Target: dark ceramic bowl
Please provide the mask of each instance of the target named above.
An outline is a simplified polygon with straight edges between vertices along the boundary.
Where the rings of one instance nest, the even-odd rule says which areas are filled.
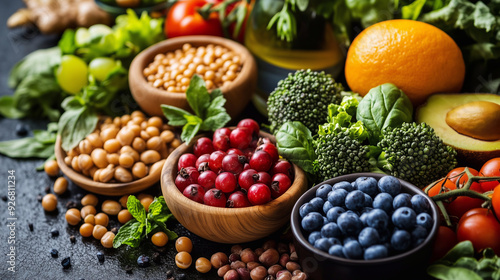
[[[439,213],[436,204],[417,187],[405,181],[400,180],[402,186],[401,191],[411,194],[422,194],[427,198],[431,206],[431,215],[434,221],[433,227],[425,241],[418,246],[406,252],[385,258],[376,260],[353,260],[332,256],[327,253],[313,247],[307,240],[307,236],[301,228],[301,221],[299,211],[300,206],[314,198],[317,188],[322,184],[327,183],[331,185],[343,181],[353,182],[359,177],[374,177],[378,180],[385,175],[376,173],[359,173],[341,176],[327,180],[315,186],[302,195],[295,204],[291,214],[291,227],[294,239],[295,246],[299,257],[302,270],[307,273],[310,279],[347,279],[351,280],[358,279],[425,279],[425,269],[428,264],[432,251],[434,242],[438,231],[439,223]]]

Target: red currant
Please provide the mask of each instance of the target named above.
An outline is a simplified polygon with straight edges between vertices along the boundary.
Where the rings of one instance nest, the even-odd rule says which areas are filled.
[[[291,163],[286,160],[279,160],[273,165],[270,172],[272,176],[273,175],[279,173],[283,173],[291,178],[293,178],[293,167]]]
[[[252,205],[261,205],[266,203],[270,201],[271,199],[271,192],[269,188],[269,187],[264,184],[260,183],[258,183],[253,185],[249,188],[248,193],[247,195],[249,200]]]
[[[193,147],[193,153],[198,157],[204,154],[209,154],[213,152],[214,150],[213,144],[211,139],[207,137],[198,138]]]
[[[257,183],[259,176],[256,170],[252,169],[247,169],[240,173],[238,179],[238,183],[242,189],[248,190],[253,184]]]
[[[203,203],[204,201],[204,197],[205,191],[203,187],[201,185],[197,184],[191,184],[185,188],[183,192],[183,195],[190,199],[199,203]]]
[[[198,170],[194,167],[187,167],[185,168],[181,168],[176,178],[175,183],[178,189],[182,192],[184,191],[184,190],[188,185],[197,183],[198,178],[200,174],[199,174]]]
[[[266,152],[270,155],[273,162],[274,162],[278,161],[279,157],[278,149],[277,148],[274,144],[270,143],[264,143],[266,144],[261,144],[261,145],[257,147],[256,151],[262,151]]]
[[[230,139],[230,143],[231,147],[235,148],[242,149],[242,150],[248,148],[252,139],[252,135],[250,131],[246,128],[235,128],[231,133],[229,137]]]
[[[252,156],[250,159],[249,163],[251,167],[257,171],[268,171],[271,167],[273,163],[271,156],[267,152],[261,151],[256,151]]]
[[[217,136],[219,136],[224,135],[229,136],[231,132],[231,129],[227,127],[223,127],[225,128],[220,128],[215,130],[214,133],[214,137]]]
[[[237,181],[236,177],[233,173],[227,172],[222,172],[216,177],[215,184],[215,188],[216,188],[224,192],[224,193],[228,193],[232,192],[236,189],[237,185]]]
[[[240,150],[235,148],[231,148],[226,151],[226,152],[228,155],[233,154],[239,155],[241,156],[245,156],[245,153],[244,155],[243,151]]]
[[[226,197],[223,192],[217,189],[213,188],[205,192],[204,199],[204,204],[211,206],[220,207],[225,207],[227,202]]]
[[[222,161],[223,159],[226,155],[226,153],[222,151],[214,151],[214,152],[210,154],[210,156],[208,164],[211,170],[217,173],[221,170],[222,166]]]
[[[253,136],[258,136],[260,129],[259,125],[255,120],[247,118],[240,121],[237,125],[237,127],[244,127],[248,129]]]
[[[268,186],[270,186],[272,181],[272,178],[270,174],[266,172],[262,171],[260,172],[258,172],[258,176],[257,183],[262,183]]]
[[[286,175],[282,173],[276,173],[272,178],[271,189],[272,197],[275,198],[279,197],[289,189],[292,183],[289,177]]]
[[[196,161],[195,166],[198,170],[200,169],[200,165],[203,163],[207,163],[209,162],[210,154],[204,154],[200,156],[199,156],[197,160]]]
[[[228,154],[223,158],[222,163],[222,170],[236,174],[238,174],[242,171],[243,171],[244,164],[246,161],[246,157],[244,156],[239,156],[235,154],[231,154],[231,155]]]
[[[194,167],[196,166],[196,162],[198,158],[193,154],[191,153],[188,153],[181,155],[178,162],[178,170],[179,170],[184,167],[190,167],[188,166]]]
[[[228,128],[229,132],[225,131],[226,130],[217,132],[219,131],[214,132],[213,139],[213,145],[215,149],[215,150],[219,150],[226,151],[230,148],[230,138],[229,140],[230,131]]]
[[[201,172],[198,178],[198,184],[202,186],[203,188],[207,190],[215,187],[215,180],[217,176],[218,175],[214,172],[210,170],[206,170],[206,171]]]
[[[247,197],[244,193],[240,191],[235,191],[237,192],[232,193],[228,198],[226,206],[229,208],[236,208],[247,207],[251,206],[251,205]]]

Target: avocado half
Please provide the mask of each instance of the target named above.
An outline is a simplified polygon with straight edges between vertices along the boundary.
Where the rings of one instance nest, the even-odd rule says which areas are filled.
[[[435,94],[429,97],[425,103],[416,109],[416,121],[420,123],[424,122],[431,126],[442,140],[446,144],[453,147],[457,152],[457,157],[460,164],[472,167],[479,168],[488,160],[496,157],[500,157],[500,140],[485,141],[464,135],[459,133],[449,126],[446,121],[446,117],[448,112],[457,107],[471,102],[480,101],[486,101],[496,103],[500,105],[500,95],[490,94],[475,94],[477,93],[465,94]]]

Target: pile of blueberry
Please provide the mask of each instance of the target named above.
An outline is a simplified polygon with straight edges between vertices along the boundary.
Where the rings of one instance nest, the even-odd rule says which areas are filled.
[[[410,250],[423,242],[428,235],[433,225],[430,202],[422,195],[402,193],[400,181],[392,176],[384,176],[378,181],[372,177],[359,177],[353,182],[342,181],[333,185],[323,184],[317,188],[315,197],[301,206],[299,210],[302,229],[307,232],[308,240],[314,247],[335,256],[350,259],[362,259],[369,260],[383,258]]]

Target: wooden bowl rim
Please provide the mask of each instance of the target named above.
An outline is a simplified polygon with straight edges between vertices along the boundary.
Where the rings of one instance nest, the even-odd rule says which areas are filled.
[[[75,171],[64,162],[64,158],[66,154],[61,145],[61,136],[58,134],[55,145],[55,152],[56,160],[62,172],[72,181],[77,185],[86,190],[95,193],[103,195],[112,196],[129,194],[144,190],[150,187],[154,184],[159,181],[163,167],[157,169],[153,174],[149,174],[141,179],[126,183],[109,183],[97,182],[82,174]]]

